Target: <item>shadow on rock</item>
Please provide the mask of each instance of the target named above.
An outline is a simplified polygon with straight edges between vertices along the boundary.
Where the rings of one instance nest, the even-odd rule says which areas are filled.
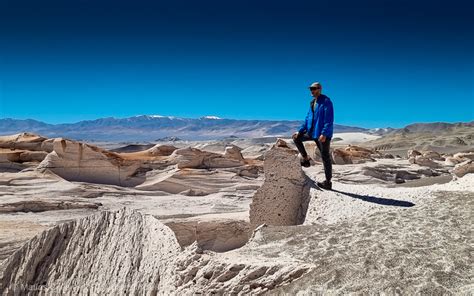
[[[354,198],[362,200],[368,202],[376,203],[377,204],[390,206],[407,207],[411,207],[415,205],[414,203],[406,201],[391,199],[378,197],[367,195],[361,195],[353,193],[345,192],[333,189],[332,191],[348,196]]]

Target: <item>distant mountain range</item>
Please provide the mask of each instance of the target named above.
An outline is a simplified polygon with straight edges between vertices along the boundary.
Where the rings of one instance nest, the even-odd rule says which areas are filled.
[[[32,132],[48,137],[64,137],[72,139],[87,141],[154,141],[161,138],[174,137],[186,140],[205,140],[220,139],[229,137],[250,138],[269,136],[284,136],[288,137],[300,127],[301,121],[244,120],[224,119],[214,116],[207,116],[199,118],[185,118],[169,116],[151,115],[141,115],[127,118],[118,118],[110,117],[84,121],[68,124],[49,124],[31,119],[21,120],[8,118],[0,120],[0,135],[14,134],[22,132]],[[335,132],[368,132],[368,129],[334,124]]]
[[[406,149],[429,150],[440,152],[449,152],[453,153],[454,149],[457,151],[467,151],[474,147],[474,121],[469,122],[451,123],[438,122],[430,123],[417,123],[408,125],[403,128],[390,131],[384,134],[383,137],[364,143],[379,150],[395,150]]]
[[[231,119],[224,119],[214,116],[207,116],[199,118],[185,118],[169,116],[151,115],[140,115],[127,118],[118,118],[110,117],[67,124],[49,124],[32,119],[22,120],[8,118],[0,119],[0,135],[6,135],[24,132],[32,132],[48,137],[62,137],[85,141],[131,141],[135,142],[146,141],[154,141],[164,138],[174,137],[186,140],[209,140],[233,137],[246,138],[252,138],[270,136],[283,136],[288,137],[300,127],[302,121],[243,120]],[[386,128],[370,129],[334,124],[335,133],[350,132],[362,132],[381,135],[404,132],[432,131],[449,129],[451,126],[462,125],[474,126],[474,122],[468,123],[423,123],[413,124],[401,129]]]

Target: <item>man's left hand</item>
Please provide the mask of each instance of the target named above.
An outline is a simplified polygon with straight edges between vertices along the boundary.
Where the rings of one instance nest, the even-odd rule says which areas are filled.
[[[326,136],[322,135],[320,135],[319,140],[322,144],[323,143],[326,141]]]

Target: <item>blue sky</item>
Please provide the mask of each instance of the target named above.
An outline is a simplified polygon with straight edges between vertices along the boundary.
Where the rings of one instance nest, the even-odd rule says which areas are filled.
[[[474,120],[474,10],[468,1],[396,1],[392,0],[326,1],[95,1],[84,0],[58,1],[20,1],[0,0],[0,118],[11,117],[20,119],[31,118],[51,123],[70,122],[109,116],[125,117],[143,114],[154,114],[193,117],[212,115],[227,118],[301,120],[305,116],[310,98],[307,86],[315,80],[323,83],[323,91],[334,102],[336,123],[366,127],[399,127],[416,122],[446,121],[451,122]]]

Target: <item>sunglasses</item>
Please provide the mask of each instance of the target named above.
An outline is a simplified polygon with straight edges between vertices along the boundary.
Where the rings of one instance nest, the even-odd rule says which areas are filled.
[[[308,88],[312,91],[313,90],[317,90],[321,88],[313,87]]]

